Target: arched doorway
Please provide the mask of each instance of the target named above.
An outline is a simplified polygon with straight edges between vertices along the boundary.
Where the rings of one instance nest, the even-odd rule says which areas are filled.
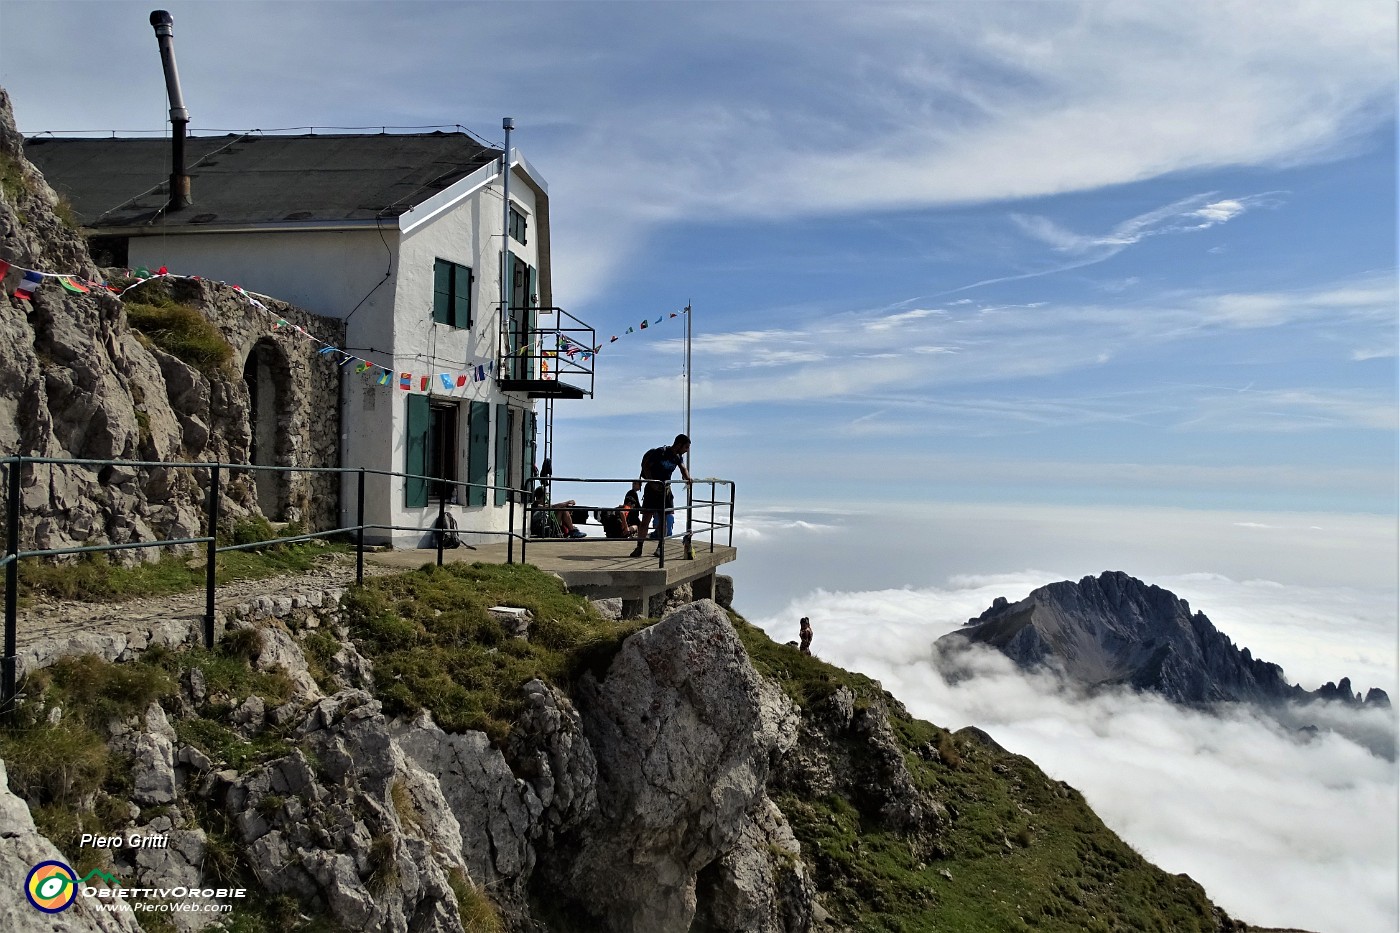
[[[250,463],[262,466],[290,466],[292,452],[288,429],[290,377],[289,363],[281,347],[271,337],[260,339],[249,352],[243,371],[243,377],[249,393]],[[269,520],[283,521],[288,500],[288,478],[286,474],[262,470],[253,472],[259,508]]]

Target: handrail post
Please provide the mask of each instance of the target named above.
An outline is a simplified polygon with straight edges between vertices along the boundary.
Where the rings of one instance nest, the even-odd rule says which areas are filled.
[[[732,547],[734,526],[734,511],[736,495],[736,488],[733,482],[728,483],[730,491],[728,529],[728,546]]]
[[[686,481],[686,497],[687,501],[685,530],[683,540],[683,557],[687,560],[694,560],[694,554],[692,536],[692,511],[693,505],[692,482]]]
[[[437,525],[437,530],[435,534],[436,558],[436,566],[443,567],[443,557],[445,533],[446,529],[445,520],[445,491],[440,483],[438,486],[439,502]]]
[[[658,546],[657,544],[658,567],[664,570],[665,564],[665,545],[667,534],[667,520],[673,513],[673,508],[668,508],[667,503],[668,498],[673,502],[673,495],[671,491],[671,481],[666,481],[663,485],[663,500],[656,521]]]
[[[356,548],[356,585],[363,585],[364,554],[364,536],[365,516],[364,512],[366,476],[365,470],[362,466],[358,471],[357,486],[357,522],[358,526]]]
[[[711,488],[709,504],[710,508],[709,531],[709,550],[712,554],[714,548],[715,516],[715,511],[717,503],[715,496],[717,493],[715,480],[711,479],[709,483]]]
[[[204,641],[206,649],[213,649],[215,633],[214,628],[217,546],[217,534],[220,509],[220,464],[214,463],[211,467],[207,515],[209,539],[207,543],[206,568],[206,608],[204,622]]]
[[[534,509],[534,494],[537,487],[533,485],[535,480],[532,476],[526,483],[527,496],[522,508],[523,526],[521,537],[521,563],[525,565],[528,561],[526,554],[528,541],[530,536]]]
[[[11,558],[6,568],[4,655],[0,662],[4,666],[0,686],[0,710],[8,711],[13,708],[17,692],[17,603],[19,580],[18,568],[19,534],[20,480],[22,457],[15,457],[8,463],[7,492],[7,555]]]

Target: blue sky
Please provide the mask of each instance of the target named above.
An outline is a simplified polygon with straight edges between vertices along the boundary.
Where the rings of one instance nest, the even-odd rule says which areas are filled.
[[[1309,687],[1343,676],[1397,693],[1397,7],[1390,0],[1099,2],[753,3],[171,3],[179,64],[194,127],[212,130],[460,124],[498,142],[501,116],[516,119],[515,142],[551,184],[555,299],[607,337],[694,304],[694,472],[738,482],[737,607],[784,639],[810,613],[822,656],[883,678],[918,714],[951,726],[974,721],[1083,789],[1116,829],[1171,871],[1190,871],[1221,904],[1252,921],[1325,930],[1395,930],[1396,767],[1335,736],[1307,747],[1259,728],[1146,708],[1045,703],[997,672],[984,688],[949,688],[925,664],[926,644],[1000,595],[1017,600],[1040,583],[1121,569],[1190,597],[1220,628]],[[0,75],[23,130],[162,130],[167,113],[148,4],[0,1]],[[594,400],[558,404],[558,473],[631,476],[642,453],[683,426],[680,327],[670,321],[604,346]],[[1184,792],[1144,795],[1142,764]]]
[[[1396,496],[1395,8],[1391,3],[1311,4],[962,3],[896,4],[712,3],[278,4],[172,4],[179,62],[194,128],[463,124],[495,140],[503,114],[517,119],[517,143],[552,184],[556,300],[608,336],[692,301],[696,311],[694,396],[695,472],[736,479],[752,503],[902,499],[1394,513]],[[161,78],[145,5],[5,2],[0,79],[12,94],[21,130],[151,130],[165,125]],[[560,407],[558,471],[629,475],[641,450],[680,427],[679,326],[669,324],[606,347],[595,401]],[[98,37],[112,55],[92,55],[89,42],[26,42],[24,35]]]
[[[556,472],[630,476],[641,451],[683,426],[679,321],[625,336],[627,326],[694,304],[693,472],[735,479],[747,504],[794,509],[901,501],[1393,515],[1397,490],[1396,6],[1364,0],[1353,3],[922,3],[189,3],[172,5],[181,73],[195,129],[461,124],[497,140],[502,115],[516,118],[518,144],[551,183],[556,300],[607,337],[594,400],[559,406]],[[159,130],[166,124],[163,84],[145,4],[5,1],[0,7],[0,74],[23,130]],[[29,42],[33,35],[72,36],[80,42]]]

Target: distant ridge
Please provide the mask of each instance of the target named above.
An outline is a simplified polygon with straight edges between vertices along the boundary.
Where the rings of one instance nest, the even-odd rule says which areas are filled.
[[[1024,669],[1047,666],[1088,687],[1123,686],[1155,693],[1182,705],[1201,705],[1228,702],[1271,704],[1286,701],[1332,700],[1355,706],[1391,706],[1386,692],[1374,687],[1363,696],[1353,693],[1348,677],[1309,692],[1287,681],[1281,666],[1252,656],[1249,648],[1239,648],[1200,611],[1193,613],[1188,603],[1163,588],[1145,583],[1119,570],[1075,582],[1063,581],[1040,587],[1016,604],[1000,597],[981,615],[937,641],[941,650],[969,642],[996,648]]]

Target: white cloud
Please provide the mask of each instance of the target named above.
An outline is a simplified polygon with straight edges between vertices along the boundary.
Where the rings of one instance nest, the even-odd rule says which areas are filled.
[[[1023,233],[1049,246],[1055,251],[1077,257],[1073,260],[1024,273],[983,280],[956,288],[955,292],[1000,282],[1021,280],[1059,273],[1104,261],[1148,237],[1198,232],[1226,222],[1255,207],[1273,207],[1279,204],[1276,192],[1206,202],[1214,193],[1194,195],[1128,219],[1118,224],[1108,233],[1096,235],[1077,234],[1043,216],[1014,213],[1010,215],[1012,221]]]
[[[1334,351],[1337,359],[1351,359],[1353,341],[1396,342],[1396,285],[1392,278],[1367,278],[1359,281],[1295,291],[1147,296],[1129,304],[1069,304],[1036,302],[1013,306],[954,305],[937,312],[794,315],[792,327],[702,334],[694,342],[698,378],[693,387],[693,405],[703,408],[857,400],[892,404],[923,416],[938,414],[944,430],[962,430],[963,415],[974,416],[977,431],[993,431],[1033,423],[1045,425],[1144,419],[1168,428],[1205,431],[1292,432],[1329,427],[1393,429],[1395,402],[1392,389],[1316,388],[1300,385],[1238,391],[1155,383],[1077,397],[1047,395],[1043,387],[988,390],[988,398],[979,398],[976,387],[1000,381],[1046,377],[1164,353],[1190,353],[1193,346],[1219,347],[1223,338],[1274,327],[1307,327],[1348,339]],[[669,337],[648,356],[618,354],[605,344],[598,402],[577,414],[585,418],[672,408],[681,384],[639,375],[654,371],[656,358],[679,359],[679,342]],[[1324,343],[1298,340],[1294,352],[1313,358]]]
[[[551,181],[555,271],[571,307],[595,297],[656,225],[684,218],[765,218],[990,202],[1090,190],[1172,174],[1228,166],[1276,166],[1337,157],[1394,114],[1394,9],[1387,4],[1300,2],[1263,7],[1249,2],[864,5],[857,11],[838,4],[751,4],[739,18],[706,4],[667,4],[650,7],[556,4],[194,4],[177,12],[182,75],[196,126],[233,130],[276,126],[465,123],[495,139],[501,111],[513,111],[521,123],[517,141]],[[80,47],[37,49],[6,29],[0,39],[0,78],[12,93],[23,130],[112,129],[111,82],[125,88],[123,126],[163,127],[162,89],[155,55],[97,62]],[[51,34],[100,34],[134,48],[151,40],[143,11],[130,4],[12,3],[7,15]],[[1221,222],[1237,210],[1229,197],[1194,207],[1197,225]],[[499,59],[495,52],[526,33],[549,55]],[[379,54],[387,43],[416,50],[411,61]],[[626,45],[628,56],[599,54],[610,42]],[[257,47],[256,67],[230,50]],[[743,68],[716,67],[716,61],[745,61]]]
[[[931,640],[984,610],[997,595],[1017,599],[1055,575],[1025,573],[955,577],[944,586],[848,592],[813,591],[757,622],[780,642],[794,636],[798,615],[812,616],[819,656],[877,678],[918,716],[952,729],[975,724],[1014,752],[1026,754],[1050,774],[1078,788],[1108,825],[1164,870],[1192,874],[1215,902],[1249,923],[1336,933],[1387,933],[1397,926],[1397,777],[1395,765],[1329,727],[1341,725],[1394,746],[1395,713],[1313,708],[1301,714],[1323,728],[1318,738],[1306,743],[1273,721],[1238,708],[1217,717],[1174,707],[1155,698],[1111,693],[1088,699],[1045,678],[1022,674],[994,652],[976,652],[969,661],[978,676],[950,685],[931,663]],[[1297,621],[1288,653],[1295,661],[1310,652],[1328,654],[1341,642],[1372,658],[1367,671],[1395,684],[1395,594],[1237,582],[1209,574],[1146,579],[1192,599],[1222,630],[1270,661],[1280,659],[1250,638],[1265,634],[1264,619]],[[740,586],[735,598],[742,610],[745,588]]]

